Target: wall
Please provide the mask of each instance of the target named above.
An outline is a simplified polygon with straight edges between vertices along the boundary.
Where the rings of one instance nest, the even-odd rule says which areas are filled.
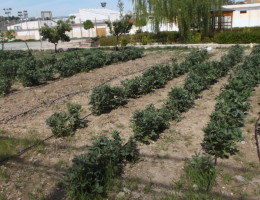
[[[259,9],[243,9],[235,10],[233,13],[233,27],[249,27],[260,26],[260,7]],[[241,11],[245,11],[246,10],[246,13],[241,13]]]

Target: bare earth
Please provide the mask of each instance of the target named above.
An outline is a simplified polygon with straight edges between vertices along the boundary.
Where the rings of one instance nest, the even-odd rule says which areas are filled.
[[[63,139],[52,138],[46,142],[45,146],[33,149],[20,157],[9,161],[0,168],[10,176],[8,182],[0,180],[0,193],[5,194],[8,199],[40,199],[44,197],[48,199],[64,199],[63,191],[58,184],[66,170],[70,165],[74,156],[86,152],[86,145],[91,144],[91,137],[103,134],[109,136],[111,131],[116,129],[121,132],[121,137],[127,140],[133,133],[130,127],[130,120],[135,109],[143,109],[152,102],[158,109],[163,103],[172,87],[177,86],[183,86],[186,75],[169,81],[165,88],[156,90],[152,93],[137,99],[130,99],[127,105],[100,116],[91,116],[87,118],[88,122],[87,127],[76,132],[75,136]],[[50,130],[45,124],[45,120],[56,111],[64,110],[66,101],[81,104],[84,110],[82,114],[84,116],[90,113],[88,102],[91,91],[65,97],[53,103],[51,101],[59,97],[73,92],[90,89],[107,81],[111,86],[120,85],[121,80],[141,75],[141,71],[155,64],[164,63],[170,63],[172,57],[177,57],[180,63],[188,52],[187,50],[147,51],[144,58],[124,63],[115,64],[94,70],[89,73],[82,73],[69,78],[56,81],[34,88],[24,88],[19,85],[14,86],[15,91],[9,95],[0,99],[0,129],[8,130],[10,137],[18,138],[28,136],[28,132],[34,130],[42,139],[52,134]],[[159,140],[149,145],[140,145],[141,161],[133,165],[127,165],[123,177],[126,186],[131,192],[124,197],[128,199],[159,199],[164,196],[165,192],[169,193],[173,192],[174,184],[178,179],[183,171],[184,161],[192,156],[196,152],[201,152],[201,144],[204,134],[202,129],[207,123],[216,103],[215,98],[220,92],[221,88],[227,81],[228,77],[224,77],[209,89],[204,91],[196,101],[194,107],[184,114],[182,121],[171,123],[170,129],[166,130],[161,136]],[[260,97],[260,87],[257,87],[252,98],[252,108],[246,120],[249,121],[243,129],[245,143],[239,145],[240,153],[230,158],[219,162],[219,173],[214,190],[216,196],[225,199],[237,199],[241,197],[248,199],[260,199],[260,169],[257,157],[254,135],[254,120],[258,118]],[[218,60],[228,51],[221,49],[214,49],[210,60]],[[36,108],[31,112],[4,123],[7,119],[31,108]],[[244,182],[237,181],[235,177],[239,175],[245,178]],[[116,198],[117,194],[111,194],[111,199]],[[127,183],[136,182],[136,186]],[[226,178],[228,173],[230,177]],[[247,50],[247,54],[251,51]]]

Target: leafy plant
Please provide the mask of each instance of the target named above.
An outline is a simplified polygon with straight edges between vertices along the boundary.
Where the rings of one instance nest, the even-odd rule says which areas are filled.
[[[57,62],[55,65],[56,65],[56,69],[59,73],[61,77],[68,77],[80,72],[82,69],[82,63],[79,56],[76,52],[73,52],[69,53],[65,53],[63,57],[59,60]]]
[[[75,131],[79,128],[83,128],[85,126],[85,122],[81,119],[80,113],[81,109],[81,105],[75,104],[67,103],[67,107],[68,111],[67,113],[63,111],[62,111],[58,113],[56,112],[46,120],[46,124],[50,126],[51,129],[53,134],[57,137],[62,137],[69,136],[73,135]]]
[[[11,81],[8,79],[2,79],[1,77],[0,82],[0,96],[2,96],[8,93],[11,87]]]
[[[109,112],[113,109],[119,107],[117,106],[125,105],[127,102],[124,91],[119,87],[111,87],[108,85],[103,85],[94,89],[91,95],[91,99],[89,104],[92,105],[91,111],[92,109],[93,113],[98,115]]]
[[[188,110],[194,103],[194,96],[186,90],[182,88],[179,88],[175,87],[169,92],[168,97],[167,103],[166,105],[168,110],[171,110],[176,109],[180,112],[184,112]]]
[[[37,65],[36,61],[32,58],[30,58],[22,60],[19,67],[17,71],[17,76],[18,80],[22,83],[22,85],[26,87],[31,86],[39,85],[39,74],[37,69]]]
[[[88,154],[84,154],[77,156],[73,159],[73,164],[71,168],[69,168],[63,180],[69,194],[73,199],[97,199],[103,197],[106,193],[106,191],[110,184],[112,179],[118,176],[122,173],[123,166],[127,160],[135,160],[138,156],[138,150],[135,142],[131,137],[124,147],[122,144],[122,141],[117,131],[112,131],[112,140],[105,136],[100,136],[93,141],[92,146],[88,146]]]
[[[144,143],[149,144],[151,140],[156,140],[161,132],[167,128],[168,128],[169,124],[169,117],[170,119],[169,113],[164,110],[156,109],[153,104],[146,106],[146,109],[140,111],[140,110],[135,111],[133,115],[131,120],[132,124],[131,126],[133,130],[135,138],[139,141],[143,142]]]

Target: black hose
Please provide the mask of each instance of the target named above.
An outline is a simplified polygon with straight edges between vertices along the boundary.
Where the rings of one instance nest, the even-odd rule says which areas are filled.
[[[55,99],[50,101],[50,102],[46,104],[47,103],[42,103],[39,105],[33,108],[29,109],[28,110],[13,116],[11,116],[6,119],[1,119],[0,122],[0,126],[1,124],[5,124],[9,121],[16,119],[18,117],[23,116],[27,114],[44,106],[49,106],[56,102],[57,101],[64,98],[75,95],[82,93],[87,93],[97,87],[99,87],[106,84],[107,83],[118,78],[121,76],[116,76],[111,78],[99,85],[91,88],[90,89],[82,90],[75,92],[69,93],[61,96]],[[122,77],[128,76],[133,74],[141,72],[147,70],[147,68],[145,69],[139,70],[134,72],[122,75]]]
[[[260,124],[259,126],[260,116],[256,122],[255,127],[255,137],[257,150],[259,162],[260,162],[260,152],[259,143],[258,136],[260,136]]]

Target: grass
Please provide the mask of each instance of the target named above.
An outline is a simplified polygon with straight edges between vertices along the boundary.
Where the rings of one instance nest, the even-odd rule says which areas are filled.
[[[8,173],[4,170],[1,168],[0,169],[0,180],[6,183],[9,182],[10,177]],[[1,200],[1,197],[0,199]]]
[[[0,194],[0,200],[7,200],[7,198],[4,194]]]
[[[8,157],[13,155],[22,149],[28,147],[28,146],[38,142],[40,141],[38,132],[34,130],[30,130],[26,135],[26,137],[24,138],[16,138],[8,136],[8,132],[4,132],[4,135],[2,130],[1,132],[2,133],[0,136],[0,160],[2,160]]]
[[[229,184],[232,179],[232,175],[229,173],[224,173],[222,176],[222,177],[224,184]]]

